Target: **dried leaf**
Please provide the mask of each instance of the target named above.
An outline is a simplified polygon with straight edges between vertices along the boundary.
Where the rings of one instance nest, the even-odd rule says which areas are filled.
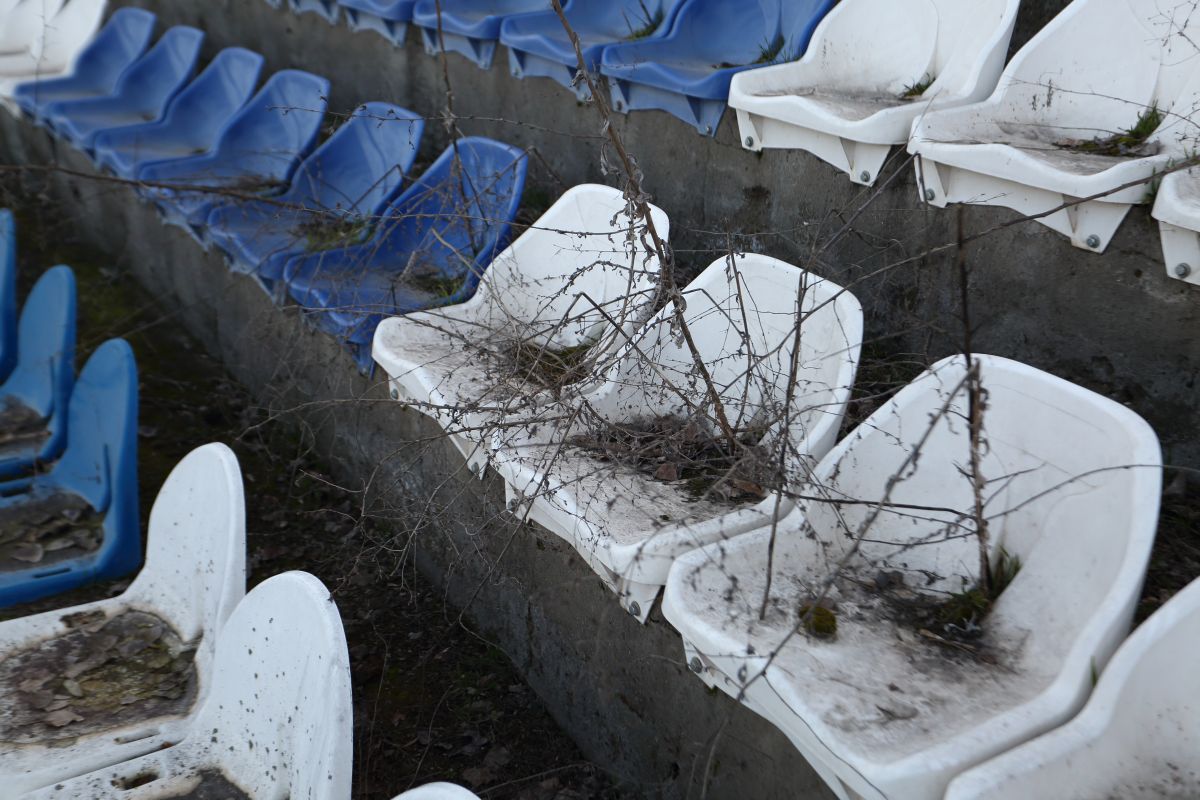
[[[44,721],[48,724],[56,728],[60,728],[75,722],[81,722],[85,718],[69,709],[63,708],[46,715]]]
[[[29,542],[22,542],[11,546],[7,552],[8,557],[15,560],[27,563],[38,563],[43,560],[45,552],[44,548],[40,544]]]
[[[655,479],[663,481],[673,481],[678,480],[679,476],[677,465],[671,462],[665,462],[659,466],[654,475]]]

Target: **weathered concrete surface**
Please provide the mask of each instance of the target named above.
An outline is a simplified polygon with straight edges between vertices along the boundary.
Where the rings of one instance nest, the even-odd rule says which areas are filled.
[[[868,338],[887,337],[888,346],[932,360],[957,350],[962,340],[951,252],[894,266],[928,249],[955,241],[957,211],[926,208],[919,203],[912,168],[899,153],[885,170],[875,198],[808,153],[781,151],[754,154],[740,148],[734,116],[728,113],[715,139],[700,137],[686,125],[660,112],[640,112],[615,122],[645,173],[645,187],[671,217],[673,242],[685,275],[695,274],[729,246],[755,250],[804,264],[852,287],[865,305]],[[1002,208],[970,207],[963,214],[968,234],[1003,226],[971,247],[975,349],[1022,360],[1126,402],[1155,425],[1170,462],[1200,467],[1200,415],[1196,410],[1196,384],[1200,369],[1200,290],[1166,277],[1156,227],[1146,207],[1134,208],[1104,256],[1086,253],[1037,223],[1012,224],[1018,215]],[[346,112],[367,99],[394,101],[430,118],[421,155],[430,159],[447,144],[447,131],[437,118],[446,110],[448,85],[459,128],[465,133],[487,135],[537,150],[533,179],[554,193],[583,181],[613,182],[618,177],[601,169],[598,113],[547,79],[518,80],[509,76],[503,47],[489,72],[453,54],[443,60],[425,55],[411,26],[407,46],[398,49],[373,33],[352,34],[345,25],[331,26],[315,15],[275,11],[260,0],[126,0],[157,12],[164,24],[188,23],[208,31],[208,53],[235,43],[264,53],[269,69],[302,68],[327,76],[333,84],[330,110]],[[1067,3],[1063,0],[1023,2],[1014,47],[1024,42]],[[849,233],[830,243],[831,236],[863,206]],[[814,246],[826,246],[813,263]]]
[[[388,399],[385,387],[360,375],[336,341],[308,327],[294,307],[278,309],[250,279],[230,273],[220,255],[205,252],[181,230],[168,227],[127,186],[97,181],[85,157],[49,138],[44,132],[0,113],[0,164],[56,165],[92,178],[58,172],[47,174],[44,188],[78,224],[82,236],[161,298],[163,313],[173,315],[285,420],[309,427],[321,457],[348,488],[364,488],[364,512],[391,524],[396,532],[392,552],[364,551],[364,557],[400,560],[401,552],[444,589],[451,607],[465,607],[479,629],[505,651],[555,717],[591,759],[639,795],[649,797],[825,798],[829,792],[781,733],[723,695],[709,691],[684,667],[679,636],[656,612],[644,627],[622,612],[611,593],[563,541],[533,526],[519,526],[503,511],[503,487],[495,474],[476,482],[434,423]],[[254,485],[248,485],[247,502],[255,502]]]

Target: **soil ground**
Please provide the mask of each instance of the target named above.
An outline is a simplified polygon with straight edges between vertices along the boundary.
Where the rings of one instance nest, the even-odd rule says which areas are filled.
[[[121,267],[72,238],[70,224],[33,194],[9,179],[0,182],[0,206],[13,208],[17,216],[21,301],[44,269],[65,262],[76,271],[79,302],[78,366],[105,339],[123,335],[135,349],[140,375],[139,476],[143,529],[158,489],[173,466],[193,448],[215,440],[231,445],[239,459],[246,489],[249,586],[288,569],[305,569],[323,580],[336,598],[348,641],[355,703],[355,799],[380,800],[427,782],[443,780],[464,784],[484,797],[537,800],[622,797],[601,770],[584,759],[497,648],[457,621],[457,610],[447,607],[436,589],[411,572],[389,579],[362,556],[361,540],[351,534],[356,528],[355,498],[339,490],[296,433],[280,425],[262,425],[266,413]],[[129,580],[91,586],[44,602],[2,610],[0,619],[68,606],[121,592]]]

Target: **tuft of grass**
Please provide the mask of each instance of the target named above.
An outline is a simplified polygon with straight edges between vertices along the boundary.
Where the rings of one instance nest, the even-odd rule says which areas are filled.
[[[926,73],[923,77],[906,86],[900,96],[903,99],[914,99],[923,95],[935,81],[935,76],[930,73]]]
[[[406,276],[407,282],[419,290],[430,294],[439,299],[445,299],[451,297],[461,289],[463,282],[462,276],[450,277],[437,273],[415,275],[411,274]]]
[[[771,64],[780,59],[786,45],[786,40],[781,32],[773,41],[760,43],[758,48],[759,54],[755,60],[746,64],[742,64],[730,62],[721,62],[712,66],[719,69],[727,69],[742,66]]]
[[[1089,140],[1066,140],[1056,143],[1058,147],[1074,150],[1078,152],[1109,156],[1123,156],[1136,155],[1138,151],[1161,125],[1165,118],[1164,114],[1155,103],[1140,113],[1134,125],[1128,129],[1108,137]]]
[[[299,225],[294,233],[305,238],[305,248],[307,252],[314,252],[353,245],[362,242],[369,226],[366,219],[358,217],[329,218],[323,215],[317,215]]]
[[[521,376],[547,388],[562,387],[579,381],[586,377],[589,371],[589,366],[587,357],[594,343],[587,342],[564,348],[552,348],[526,342],[518,341],[512,351],[512,358],[515,363],[515,367]]]
[[[626,22],[630,29],[630,33],[625,37],[625,41],[634,41],[649,38],[659,27],[665,18],[665,13],[662,7],[653,12],[648,9],[643,1],[638,3],[641,9],[641,18],[631,22],[627,17]],[[634,23],[638,23],[640,27],[634,28]]]
[[[954,594],[937,609],[936,619],[948,633],[964,632],[976,629],[988,614],[997,600],[1015,578],[1021,567],[1021,560],[1001,547],[991,563],[990,581],[986,585],[982,582],[962,592]]]

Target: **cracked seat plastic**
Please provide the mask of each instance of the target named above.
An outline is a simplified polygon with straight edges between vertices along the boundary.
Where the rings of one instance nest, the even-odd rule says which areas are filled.
[[[937,604],[979,585],[979,548],[973,520],[976,498],[969,470],[967,364],[961,355],[935,364],[847,435],[816,467],[794,510],[773,533],[767,527],[684,555],[671,567],[662,612],[683,637],[686,657],[698,676],[736,698],[780,728],[840,798],[936,800],[957,773],[1061,723],[1079,710],[1099,670],[1129,630],[1157,528],[1162,462],[1157,437],[1144,420],[1118,403],[1023,364],[992,356],[977,356],[982,390],[986,392],[983,505],[993,566],[1004,552],[1015,559],[1015,574],[982,623],[972,618],[944,624]],[[820,598],[836,625],[833,637],[810,636],[800,614]],[[952,640],[951,627],[969,636],[983,624],[983,638]],[[930,622],[912,610],[931,608]]]
[[[480,278],[476,293],[464,303],[384,319],[376,330],[372,356],[388,375],[397,397],[437,421],[480,478],[492,447],[492,432],[497,424],[529,415],[548,399],[544,388],[509,363],[511,346],[546,347],[556,351],[590,345],[589,358],[599,361],[612,356],[649,314],[655,298],[654,283],[661,266],[654,252],[637,237],[639,223],[630,217],[622,192],[605,186],[587,184],[573,187],[492,262]],[[651,206],[655,228],[664,242],[669,238],[669,222],[663,210]]]
[[[182,796],[207,781],[222,778],[253,800],[288,797],[309,800],[345,800],[351,795],[353,727],[349,662],[344,632],[335,602],[320,581],[305,572],[289,572],[266,579],[244,597],[219,633],[212,673],[212,688],[181,742],[174,746],[31,793],[28,800],[61,800],[65,797],[109,798]],[[141,795],[130,794],[135,785]]]
[[[284,266],[290,257],[327,248],[341,236],[354,239],[353,227],[373,225],[402,185],[405,174],[414,162],[425,121],[412,111],[387,103],[364,103],[338,130],[298,167],[288,189],[269,203],[257,202],[230,204],[214,209],[207,220],[206,238],[228,255],[235,271],[255,275],[268,286],[283,277]]]
[[[79,53],[70,75],[20,84],[13,93],[14,101],[30,117],[42,123],[46,106],[59,101],[86,99],[110,95],[130,65],[140,57],[151,41],[156,19],[152,13],[132,8],[121,8],[116,11],[87,47]],[[55,29],[64,15],[71,13],[76,2],[72,0],[55,19]],[[0,75],[9,74],[0,60]],[[92,7],[90,0],[85,0],[80,9]],[[22,78],[31,79],[36,76],[27,72]],[[94,16],[103,15],[102,5]],[[43,53],[51,46],[48,42],[43,48]]]
[[[22,568],[9,561],[0,572],[0,606],[33,600],[64,591],[92,581],[119,577],[136,568],[142,556],[138,516],[137,457],[137,429],[138,407],[137,371],[132,350],[124,340],[114,339],[103,343],[89,358],[76,381],[67,409],[68,439],[60,460],[46,473],[0,485],[0,516],[14,511],[17,507],[61,497],[82,500],[94,515],[103,515],[100,543],[92,551]]]
[[[661,309],[614,360],[599,387],[557,410],[533,415],[521,424],[494,431],[495,467],[504,480],[508,507],[565,539],[620,597],[622,606],[644,622],[675,558],[696,547],[722,541],[768,522],[791,508],[788,492],[835,443],[853,385],[862,337],[862,311],[857,299],[843,288],[776,259],[750,253],[716,260],[683,290],[684,317],[731,427],[770,454],[772,468],[786,474],[778,492],[765,488],[745,506],[732,505],[706,489],[697,496],[683,476],[661,480],[575,444],[581,438],[602,442],[612,428],[632,429],[664,419],[680,420],[701,431],[717,428],[706,388],[690,350],[678,333],[673,304]],[[796,382],[789,397],[787,386],[794,361]],[[764,480],[754,473],[744,480]]]
[[[1158,0],[1075,0],[1022,48],[1006,68],[994,93],[983,103],[932,112],[916,120],[907,150],[920,156],[916,164],[919,192],[931,204],[965,203],[1006,206],[1026,215],[1047,214],[1035,220],[1070,238],[1075,247],[1102,253],[1132,205],[1147,202],[1149,179],[1173,160],[1194,149],[1195,127],[1190,118],[1200,106],[1200,52],[1195,47],[1200,21],[1186,6]],[[1116,141],[1138,127],[1155,128],[1145,139]],[[1138,121],[1153,109],[1162,114],[1161,124]]]
[[[150,164],[204,154],[212,148],[224,127],[246,103],[257,85],[263,63],[262,55],[240,48],[228,48],[219,52],[205,69],[173,99],[160,120],[97,132],[91,144],[96,165],[126,179],[134,179],[142,167]]]
[[[0,770],[5,776],[5,790],[11,797],[167,747],[182,738],[189,718],[211,690],[216,645],[221,629],[245,593],[245,516],[241,476],[236,458],[226,445],[214,443],[197,448],[177,464],[163,484],[150,514],[145,566],[126,591],[116,597],[0,623],[0,661],[72,631],[82,619],[112,619],[131,611],[151,614],[165,622],[183,642],[195,645],[194,664],[198,680],[196,704],[184,716],[148,718],[99,728],[68,743],[7,745],[0,752]],[[15,687],[0,687],[0,693],[15,691]]]
[[[17,363],[10,375],[0,386],[0,417],[7,424],[0,424],[0,478],[11,478],[31,470],[36,463],[48,464],[61,454],[66,444],[69,400],[75,379],[74,368],[76,337],[76,287],[73,273],[69,267],[57,266],[43,274],[32,289],[22,310],[16,342],[17,348]]]
[[[388,207],[371,238],[360,245],[293,258],[286,265],[284,277],[290,296],[311,313],[310,318],[321,328],[342,340],[353,352],[361,370],[371,370],[371,344],[376,327],[384,317],[461,302],[474,294],[479,278],[496,253],[503,248],[520,203],[527,167],[527,157],[521,149],[483,137],[466,137],[456,141]]]
[[[165,184],[170,186],[147,187],[146,192],[155,201],[167,222],[184,228],[198,240],[202,240],[204,224],[214,207],[230,200],[229,192],[243,199],[255,195],[272,196],[289,182],[296,167],[316,142],[325,113],[330,84],[323,78],[299,70],[283,70],[272,75],[257,94],[225,126],[212,150],[203,155],[150,164],[139,169],[137,177],[141,181]]]
[[[731,79],[736,73],[760,65],[793,60],[803,55],[815,27],[834,4],[834,0],[755,0],[745,3],[730,3],[723,0],[683,0],[667,35],[650,40],[612,45],[604,50],[600,71],[609,79],[613,107],[620,112],[647,109],[661,109],[696,127],[701,134],[715,135],[726,105]]]
[[[441,42],[438,37],[439,33],[438,7],[436,0],[417,0],[412,13],[412,22],[420,28],[425,50],[430,55],[438,55],[444,49],[448,52],[458,53],[474,62],[483,70],[491,67],[503,22],[521,15],[542,12],[550,8],[549,0],[441,0]],[[567,0],[563,4],[565,10],[571,10],[579,0]]]
[[[411,20],[416,0],[337,0],[347,18],[348,25],[352,31],[374,31],[398,46],[402,46],[405,40],[408,24]]]
[[[204,35],[200,30],[185,26],[175,26],[166,31],[157,43],[124,72],[110,95],[88,99],[56,101],[41,107],[43,121],[54,133],[90,154],[97,133],[104,130],[159,120],[167,106],[193,76],[199,57]]]
[[[749,149],[788,148],[804,149],[848,174],[854,183],[874,184],[892,146],[906,143],[914,118],[933,110],[977,102],[991,94],[1001,73],[1017,13],[1018,0],[846,0],[833,9],[816,30],[805,57],[796,62],[749,70],[733,77],[728,105],[737,111],[741,142]]]
[[[1089,798],[1179,798],[1200,796],[1200,764],[1197,760],[1198,721],[1192,700],[1200,689],[1195,655],[1200,635],[1200,581],[1193,581],[1138,627],[1120,647],[1104,669],[1082,712],[1064,725],[960,775],[951,784],[945,800],[997,800],[1020,797],[1032,800],[1085,800]]]
[[[617,0],[609,3],[575,3],[565,14],[579,41],[589,73],[598,73],[603,52],[610,45],[633,40],[652,40],[666,34],[683,0]],[[574,47],[569,39],[557,14],[552,10],[505,19],[501,26],[500,41],[508,48],[510,72],[517,77],[548,77],[573,90],[579,99],[586,101],[591,96],[585,81],[578,80],[578,61]]]

